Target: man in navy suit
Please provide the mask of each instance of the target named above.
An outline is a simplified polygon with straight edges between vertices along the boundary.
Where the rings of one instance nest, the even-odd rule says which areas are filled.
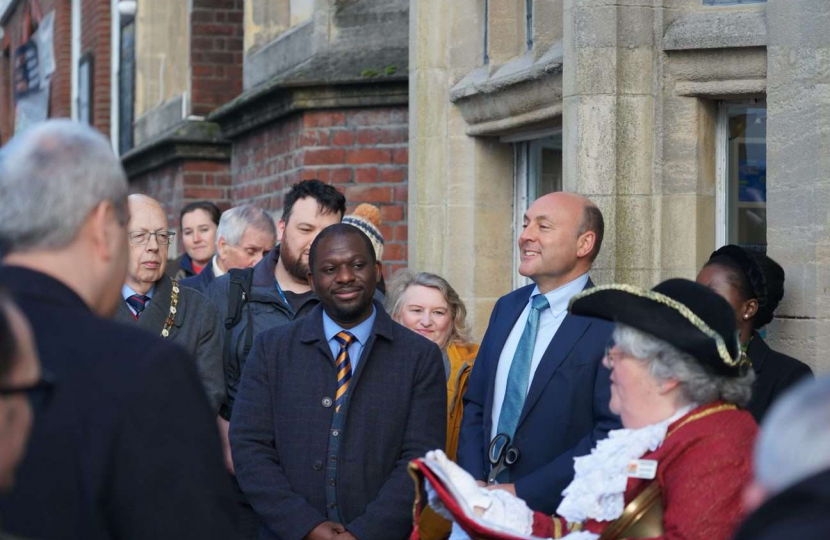
[[[183,349],[145,331],[106,320],[119,304],[128,261],[127,224],[129,219],[127,178],[107,139],[90,127],[65,120],[50,120],[32,127],[17,136],[0,151],[0,243],[7,252],[0,270],[0,284],[9,290],[31,324],[43,368],[54,374],[56,380],[50,408],[37,417],[13,492],[0,498],[4,529],[15,535],[53,540],[170,539],[190,538],[224,540],[233,537],[235,512],[232,488],[223,466],[216,424],[193,362]]]
[[[493,487],[507,490],[525,500],[532,509],[552,514],[561,500],[561,492],[573,478],[573,458],[590,452],[597,440],[606,436],[608,430],[620,427],[619,419],[609,411],[610,389],[609,372],[600,364],[613,327],[609,322],[567,314],[570,298],[592,284],[587,274],[600,249],[604,226],[601,212],[591,201],[579,195],[559,192],[543,196],[531,205],[524,217],[523,231],[518,241],[521,259],[519,272],[535,282],[503,297],[496,303],[464,396],[464,413],[458,453],[458,463],[480,481],[487,479],[491,469],[489,448],[496,437],[510,441],[508,447],[518,451],[518,459],[492,479],[499,483]]]

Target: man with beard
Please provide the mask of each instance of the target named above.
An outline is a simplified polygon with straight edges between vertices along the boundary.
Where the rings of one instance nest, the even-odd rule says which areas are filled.
[[[228,426],[244,367],[254,339],[258,334],[305,316],[319,303],[308,282],[308,254],[311,244],[320,232],[330,225],[339,223],[345,214],[346,198],[333,187],[318,180],[305,180],[293,186],[285,196],[282,216],[277,225],[278,245],[253,268],[232,270],[227,274],[215,279],[205,292],[217,308],[220,318],[225,320],[224,359],[227,398],[220,411],[220,429],[225,449],[226,465],[233,471],[228,440]],[[258,538],[259,523],[256,515],[238,492],[243,517],[240,533],[243,538]]]
[[[380,303],[372,299],[382,271],[369,238],[352,225],[338,224],[326,228],[312,244],[309,257],[309,280],[321,303],[306,318],[256,336],[230,425],[233,458],[240,486],[263,521],[260,539],[351,540],[400,540],[409,536],[414,495],[406,468],[410,460],[444,444],[446,424],[446,387],[442,355],[434,343],[392,321]]]
[[[125,282],[122,288],[123,301],[118,304],[114,320],[137,326],[164,339],[183,347],[194,359],[213,413],[217,415],[225,397],[225,387],[221,353],[221,330],[216,310],[202,294],[194,290],[181,287],[178,282],[165,274],[169,244],[173,241],[175,232],[168,230],[168,222],[165,211],[157,201],[145,195],[133,194],[128,197],[130,220],[128,224],[129,262]]]

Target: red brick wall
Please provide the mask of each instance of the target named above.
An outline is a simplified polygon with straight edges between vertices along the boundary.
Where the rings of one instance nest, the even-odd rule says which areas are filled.
[[[226,162],[203,160],[193,160],[183,161],[179,160],[132,178],[130,185],[131,192],[145,194],[161,202],[166,211],[170,229],[179,231],[179,214],[184,205],[197,200],[211,200],[223,210],[231,207],[230,194],[231,177],[229,167]],[[178,254],[184,253],[180,233],[178,239]]]
[[[293,184],[302,179],[316,178],[334,185],[346,195],[349,213],[363,201],[380,207],[382,220],[381,231],[385,239],[384,270],[387,275],[406,265],[407,219],[408,121],[407,106],[382,108],[308,111],[247,133],[234,141],[232,159],[233,188],[232,197],[234,204],[252,202],[269,210],[281,210],[283,193]]]
[[[93,69],[93,82],[92,125],[109,137],[111,121],[111,79],[112,75],[111,56],[114,47],[117,52],[120,44],[112,44],[112,18],[110,6],[110,0],[81,0],[81,40],[80,57],[91,52],[94,58]],[[66,64],[70,65],[70,56],[66,57]],[[69,55],[71,48],[67,46],[67,55]]]
[[[50,117],[68,117],[71,113],[70,95],[71,91],[71,2],[64,0],[38,0],[43,16],[55,9],[54,36],[53,46],[56,63],[56,71],[52,76],[50,92]],[[13,93],[13,73],[11,59],[15,48],[23,43],[24,17],[29,8],[29,0],[21,0],[3,28],[7,37],[9,48],[3,51],[3,59],[0,63],[0,122],[0,143],[6,143],[13,135],[15,109]]]
[[[194,0],[191,15],[191,99],[192,113],[196,115],[206,115],[214,109],[238,96],[242,92],[243,40],[244,31],[243,22],[243,0]]]

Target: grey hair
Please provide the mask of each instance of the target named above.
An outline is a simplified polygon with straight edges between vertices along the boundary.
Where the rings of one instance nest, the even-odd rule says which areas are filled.
[[[250,204],[246,204],[232,208],[222,213],[217,230],[216,238],[217,246],[219,238],[224,238],[225,242],[234,246],[238,245],[241,241],[245,231],[250,227],[267,233],[276,238],[276,229],[273,218],[268,212],[256,206]]]
[[[773,494],[781,491],[809,477],[830,467],[830,377],[825,376],[814,380],[810,378],[801,382],[783,394],[773,405],[763,420],[761,432],[756,442],[754,461],[755,480]]]
[[[127,201],[128,182],[120,162],[111,149],[109,141],[91,127],[67,120],[48,120],[32,127],[13,138],[0,152],[0,248],[13,252],[65,247],[76,238],[85,220],[92,210],[103,201],[112,201],[118,221],[124,224],[128,219]]]
[[[417,285],[437,289],[442,295],[448,305],[453,326],[449,341],[450,343],[467,344],[472,340],[467,321],[467,310],[462,300],[452,286],[443,278],[435,274],[424,272],[415,272],[409,269],[402,269],[396,273],[387,285],[386,308],[391,317],[397,321],[403,306],[404,293],[409,287]]]
[[[631,327],[618,324],[613,333],[613,340],[624,353],[646,362],[651,375],[660,383],[671,379],[678,381],[682,396],[687,404],[703,405],[720,400],[743,407],[749,402],[755,373],[750,369],[746,375],[739,377],[727,377],[712,372],[691,356],[668,343]]]

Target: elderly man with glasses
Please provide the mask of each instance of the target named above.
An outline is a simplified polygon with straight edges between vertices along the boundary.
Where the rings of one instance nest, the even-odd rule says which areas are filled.
[[[119,304],[116,314],[116,320],[129,324],[134,324],[181,346],[194,357],[213,412],[217,414],[225,396],[225,387],[222,360],[220,324],[216,310],[206,297],[197,291],[179,286],[178,282],[165,274],[169,244],[174,240],[175,232],[168,230],[168,222],[165,211],[157,201],[144,195],[135,194],[128,198],[130,220],[128,225],[129,257],[126,279],[122,289],[123,302]]]

